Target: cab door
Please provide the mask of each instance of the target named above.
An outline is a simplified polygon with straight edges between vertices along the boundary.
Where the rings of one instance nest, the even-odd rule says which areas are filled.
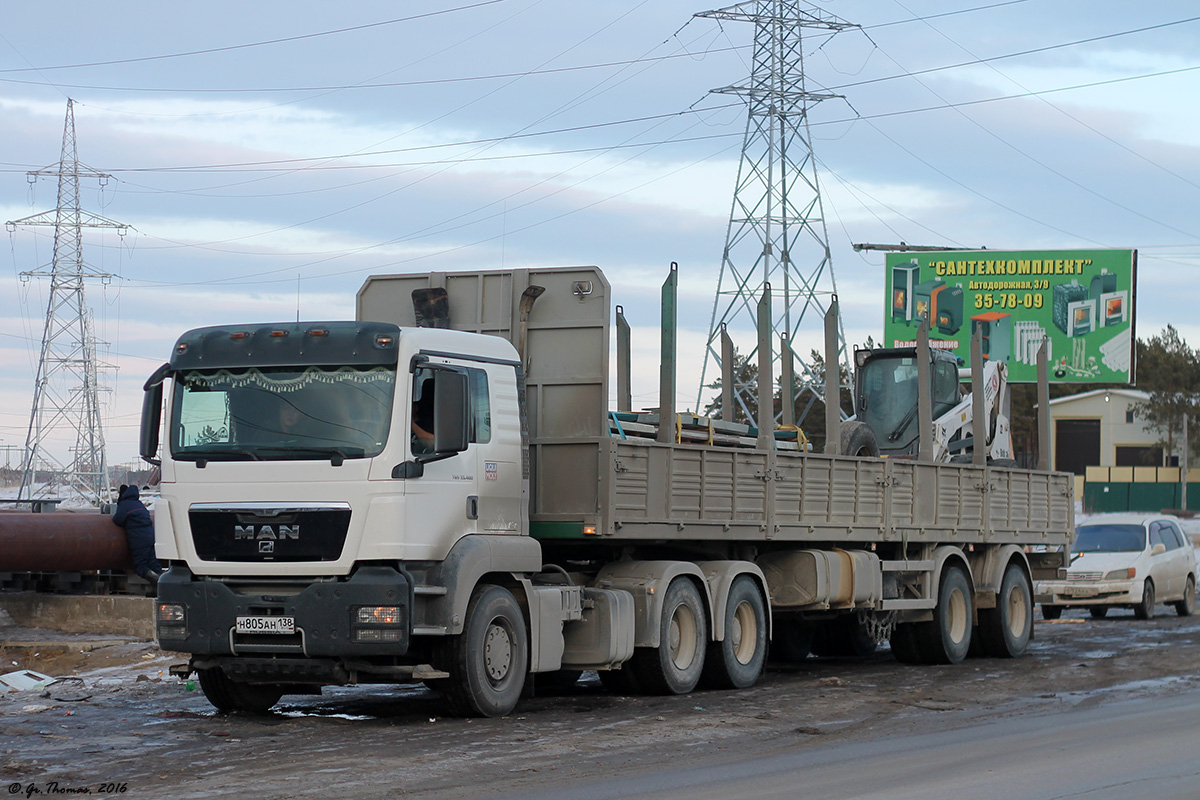
[[[405,483],[405,528],[411,538],[426,546],[434,557],[443,556],[461,537],[477,532],[478,454],[469,437],[463,452],[436,453],[436,439],[440,423],[445,426],[445,420],[437,417],[444,410],[438,407],[438,382],[453,373],[465,374],[467,366],[445,357],[430,360],[414,370],[412,394],[405,430],[408,431],[410,463],[419,466],[419,472],[408,477]]]

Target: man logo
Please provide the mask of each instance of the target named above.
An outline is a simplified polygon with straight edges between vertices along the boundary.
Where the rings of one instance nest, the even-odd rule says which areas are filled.
[[[258,552],[261,554],[274,554],[275,542],[271,540],[263,540],[258,542]]]
[[[234,525],[234,540],[281,540],[286,539],[299,540],[299,524],[294,525],[280,525],[276,526],[268,525]]]

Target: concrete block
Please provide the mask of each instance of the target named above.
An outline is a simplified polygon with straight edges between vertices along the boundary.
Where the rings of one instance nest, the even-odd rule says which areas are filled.
[[[70,633],[126,635],[149,640],[154,639],[154,599],[145,597],[114,596],[52,595],[30,592],[0,593],[0,605],[18,626],[62,631]]]

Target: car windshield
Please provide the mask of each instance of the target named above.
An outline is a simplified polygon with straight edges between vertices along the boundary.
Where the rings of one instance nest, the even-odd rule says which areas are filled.
[[[396,376],[395,367],[300,367],[199,370],[186,371],[176,376],[170,435],[171,451],[176,458],[199,460],[299,460],[329,458],[359,458],[377,455],[385,446],[390,423]]]
[[[1077,552],[1138,552],[1146,547],[1146,537],[1145,528],[1139,524],[1093,524],[1079,527],[1076,531],[1076,539],[1072,551]]]

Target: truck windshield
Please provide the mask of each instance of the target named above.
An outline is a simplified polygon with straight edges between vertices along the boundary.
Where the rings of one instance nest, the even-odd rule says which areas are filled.
[[[912,357],[873,358],[863,366],[862,382],[864,391],[864,403],[860,417],[876,434],[881,450],[888,451],[904,447],[915,441],[919,431],[917,416],[918,390],[916,359]],[[931,363],[931,415],[935,421],[960,401],[956,365],[944,360]]]
[[[177,374],[170,428],[170,449],[175,458],[198,460],[297,460],[370,457],[379,454],[386,443],[390,424],[396,377],[394,367],[374,366],[370,367],[300,367],[192,370]]]
[[[1075,544],[1071,548],[1073,552],[1138,552],[1146,548],[1146,534],[1142,525],[1134,524],[1098,524],[1077,527]]]
[[[917,398],[917,366],[914,358],[879,358],[869,361],[863,368],[864,404],[860,415],[863,422],[874,430],[881,448],[886,450],[907,444],[917,436],[916,416]]]

